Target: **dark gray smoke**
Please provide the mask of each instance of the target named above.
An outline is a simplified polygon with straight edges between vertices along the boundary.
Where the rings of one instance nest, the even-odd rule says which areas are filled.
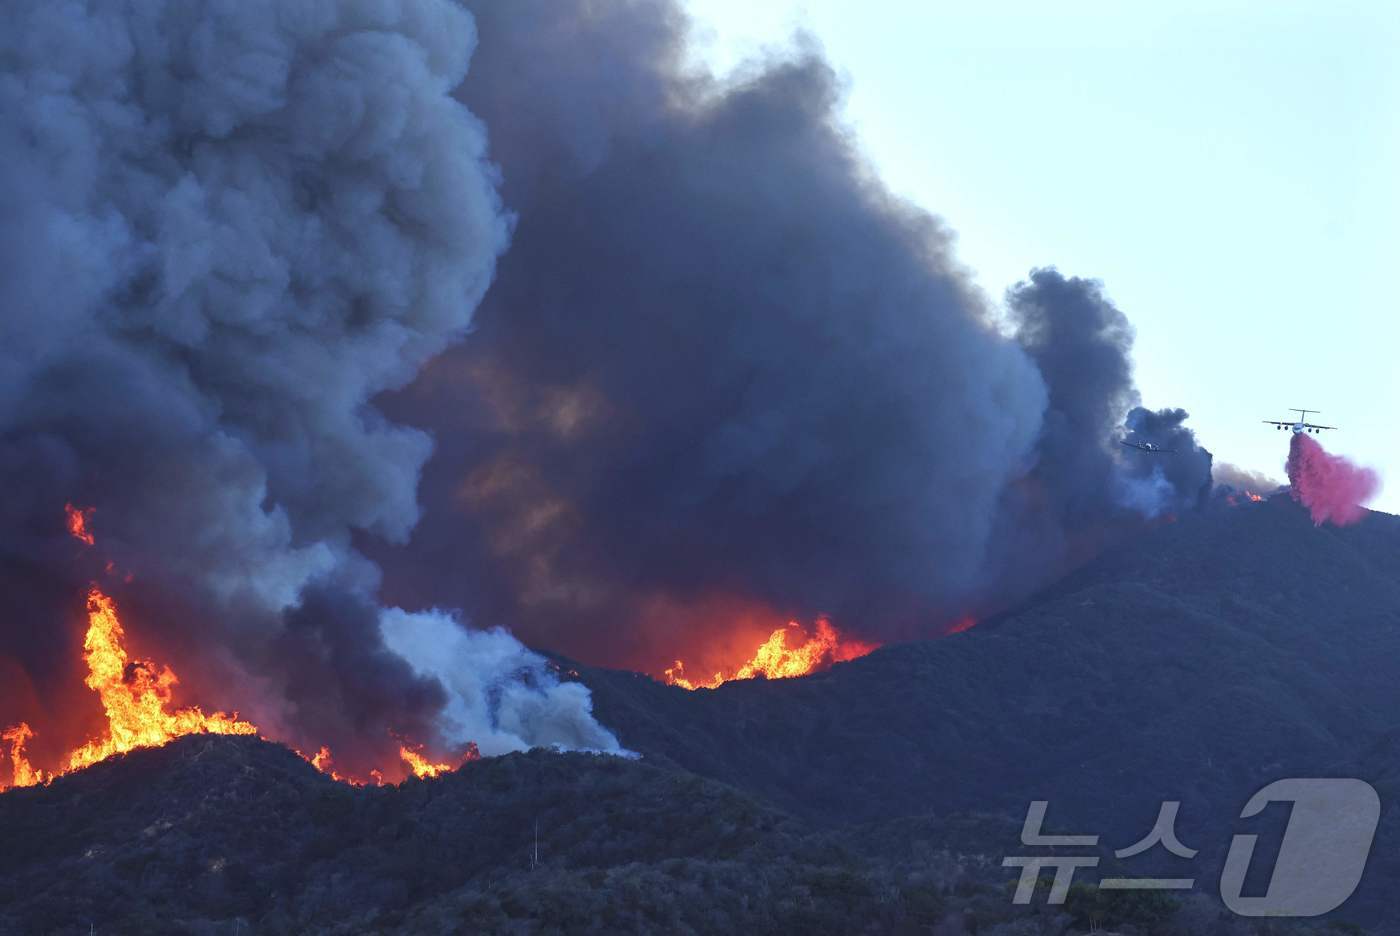
[[[1132,377],[1131,350],[1134,333],[1125,315],[1103,296],[1100,284],[1095,281],[1065,277],[1053,269],[1038,270],[1008,292],[1007,303],[1018,343],[1031,358],[1050,392],[1030,477],[1047,497],[1041,510],[1053,511],[1055,526],[1072,531],[1100,519],[1116,505],[1111,493],[1120,472],[1118,436],[1125,412],[1139,401]]]
[[[1194,508],[1209,491],[1211,454],[1197,445],[1193,434],[1182,426],[1184,410],[1144,410],[1133,381],[1131,356],[1134,333],[1125,315],[1108,299],[1097,281],[1065,276],[1053,269],[1040,269],[1008,291],[1006,302],[1017,344],[1030,355],[1048,389],[1048,402],[1031,466],[1005,488],[996,516],[994,534],[971,607],[983,613],[1001,610],[1099,552],[1108,543],[1143,521]],[[1171,453],[1151,454],[1123,444],[1152,442]]]
[[[1205,502],[1211,490],[1213,457],[1211,453],[1198,445],[1194,432],[1183,424],[1190,416],[1185,410],[1177,408],[1153,411],[1137,406],[1126,416],[1127,440],[1153,443],[1169,455],[1131,458],[1129,476],[1140,482],[1144,481],[1160,495],[1153,502],[1157,512],[1165,511],[1176,512],[1197,508]]]
[[[1009,296],[1007,322],[965,280],[942,222],[884,189],[837,118],[841,88],[810,44],[723,81],[685,70],[685,19],[674,3],[517,0],[472,5],[477,23],[449,0],[108,0],[86,4],[17,0],[0,12],[0,153],[10,184],[0,191],[0,484],[0,583],[12,597],[0,633],[0,719],[38,726],[35,749],[90,730],[92,703],[77,686],[83,590],[97,579],[122,603],[136,649],[170,660],[205,706],[240,707],[274,737],[333,748],[341,768],[362,773],[407,735],[414,740],[477,741],[486,753],[545,743],[615,749],[579,684],[560,685],[542,660],[502,630],[468,630],[449,607],[583,659],[652,667],[743,617],[832,615],[841,627],[882,638],[922,635],[1044,583],[1122,527],[1193,501],[1209,477],[1209,457],[1192,446],[1177,466],[1153,464],[1116,444],[1119,436],[1178,438],[1175,415],[1134,416],[1128,324],[1095,284],[1041,269]],[[65,502],[92,506],[98,546],[84,549],[61,526]],[[416,374],[474,326],[476,335]]]
[[[1129,358],[1132,329],[1092,283],[1041,270],[1011,294],[1012,337],[965,279],[940,220],[892,196],[875,177],[837,117],[841,88],[819,52],[806,46],[722,82],[682,67],[685,21],[672,3],[476,2],[482,47],[461,96],[486,122],[518,226],[470,342],[439,360],[391,409],[402,419],[430,426],[441,445],[425,479],[427,500],[443,508],[424,519],[405,557],[389,558],[389,589],[398,602],[463,604],[478,620],[513,625],[530,640],[590,660],[653,667],[754,606],[792,617],[829,613],[842,626],[878,636],[926,634],[996,594],[1028,588],[1064,566],[1069,542],[1082,531],[1193,498],[1201,479],[1149,476],[1117,444],[1127,411],[1137,404]]]
[[[8,601],[0,651],[28,688],[0,700],[4,720],[28,719],[43,731],[72,698],[85,582],[96,577],[130,609],[133,640],[166,654],[208,704],[238,705],[276,735],[299,744],[331,744],[343,765],[392,747],[391,731],[423,736],[444,708],[461,703],[426,667],[413,667],[381,642],[377,569],[358,553],[354,536],[403,542],[419,518],[416,481],[432,447],[426,433],[387,421],[371,400],[409,381],[425,361],[465,334],[508,236],[481,122],[449,94],[463,79],[475,41],[472,18],[447,0],[154,0],[84,3],[14,0],[0,14],[0,149],[7,181],[0,193],[0,483],[5,487],[0,565]],[[62,531],[65,501],[91,506],[99,546],[86,552]],[[458,723],[492,747],[496,697],[483,691]],[[512,671],[476,674],[481,683],[515,679]],[[427,630],[441,625],[442,614],[415,618]],[[398,646],[413,640],[396,616]],[[611,742],[595,724],[590,747]],[[577,739],[524,735],[529,744]],[[538,657],[514,661],[544,672]]]

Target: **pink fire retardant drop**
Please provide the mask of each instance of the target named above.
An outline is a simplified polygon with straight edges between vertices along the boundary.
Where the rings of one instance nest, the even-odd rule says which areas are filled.
[[[1305,433],[1293,435],[1286,470],[1290,480],[1292,497],[1307,508],[1316,526],[1328,522],[1338,526],[1350,525],[1361,519],[1365,512],[1362,505],[1375,495],[1379,487],[1379,479],[1375,471],[1355,465],[1346,459],[1326,452],[1317,441]]]

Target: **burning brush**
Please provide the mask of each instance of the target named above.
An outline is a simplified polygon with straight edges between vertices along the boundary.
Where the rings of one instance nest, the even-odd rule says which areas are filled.
[[[34,786],[137,748],[161,746],[189,734],[260,735],[258,728],[235,713],[206,713],[197,706],[173,707],[173,693],[180,680],[172,669],[150,661],[130,658],[125,647],[125,634],[115,601],[96,585],[91,586],[87,601],[88,626],[82,645],[88,673],[83,683],[99,696],[107,720],[104,732],[68,753],[52,772],[33,767],[25,751],[35,733],[28,723],[21,721],[0,733],[0,741],[8,746],[12,787]],[[435,761],[425,754],[422,745],[404,741],[398,750],[407,772],[420,778],[435,777],[479,756],[475,744],[468,744],[464,756],[455,763]],[[322,746],[315,755],[302,757],[335,780],[355,784],[380,783],[383,773],[374,769],[366,779],[342,776],[331,768],[332,756],[328,748]],[[92,509],[81,509],[66,505],[68,532],[87,547],[96,543],[91,529]]]
[[[749,660],[734,668],[726,675],[724,671],[716,671],[708,681],[693,681],[685,676],[683,660],[676,660],[673,666],[664,670],[665,683],[689,690],[703,688],[714,689],[726,682],[762,677],[767,679],[790,678],[804,676],[827,669],[835,663],[849,661],[866,655],[879,648],[880,644],[862,641],[842,635],[827,619],[817,619],[813,635],[806,635],[796,620],[774,630]],[[802,642],[789,647],[788,638],[790,634],[801,635]]]

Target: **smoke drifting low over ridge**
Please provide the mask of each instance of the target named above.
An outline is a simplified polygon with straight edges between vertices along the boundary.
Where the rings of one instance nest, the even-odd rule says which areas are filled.
[[[1262,472],[1252,471],[1230,463],[1216,461],[1212,467],[1212,476],[1213,490],[1243,493],[1248,492],[1264,495],[1273,493],[1283,486],[1282,482]]]
[[[840,87],[829,64],[807,43],[722,81],[684,68],[685,19],[674,4],[524,2],[474,3],[482,45],[460,97],[486,122],[518,228],[469,342],[445,356],[388,407],[402,420],[430,427],[441,446],[425,477],[425,499],[443,508],[426,517],[406,552],[384,556],[395,601],[463,605],[474,619],[511,625],[528,640],[591,661],[647,667],[748,615],[830,616],[843,627],[881,638],[927,635],[966,613],[1004,603],[1052,578],[1119,525],[1194,505],[1209,483],[1210,457],[1181,425],[1185,413],[1141,410],[1130,372],[1131,327],[1094,282],[1040,269],[1008,295],[1011,322],[1002,322],[964,278],[942,221],[892,196],[873,175],[838,118]],[[1117,445],[1124,433],[1180,449],[1171,465]]]
[[[377,570],[352,544],[353,535],[402,543],[418,520],[417,480],[432,445],[424,432],[391,423],[370,402],[376,394],[406,384],[424,362],[464,334],[507,240],[508,228],[480,121],[449,94],[463,79],[475,43],[472,17],[448,0],[228,0],[73,3],[18,0],[0,14],[0,153],[9,183],[0,195],[0,300],[6,332],[0,351],[0,479],[5,488],[0,578],[13,601],[0,625],[7,675],[0,714],[39,726],[38,750],[83,727],[63,706],[92,707],[73,671],[80,662],[81,609],[87,579],[107,580],[130,612],[134,639],[165,655],[209,703],[240,708],[280,738],[299,744],[330,744],[343,768],[362,770],[396,744],[391,732],[448,744],[436,731],[443,707],[463,702],[427,670],[414,668],[381,641]],[[92,506],[98,547],[82,560],[62,527],[65,501]],[[489,745],[500,696],[481,696],[457,723]],[[475,674],[483,682],[515,680],[522,669],[538,671],[537,696],[554,693],[539,657],[520,657],[507,669]],[[427,612],[417,620],[429,629],[443,618]],[[595,724],[593,747],[611,742]]]

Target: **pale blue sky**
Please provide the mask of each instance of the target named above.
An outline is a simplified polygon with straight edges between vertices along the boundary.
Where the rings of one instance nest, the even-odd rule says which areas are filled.
[[[816,0],[687,0],[699,24],[696,54],[720,70],[803,29],[817,38],[850,86],[845,116],[890,188],[944,217],[958,235],[958,255],[993,300],[1033,266],[1053,264],[1066,273],[1096,277],[1137,327],[1136,374],[1147,405],[1187,407],[1193,427],[1218,458],[1281,477],[1287,438],[1259,421],[1286,418],[1288,406],[1319,407],[1321,421],[1343,427],[1322,439],[1326,446],[1377,468],[1387,483],[1374,507],[1400,513],[1400,325],[1391,281],[1400,206],[1400,3],[1331,3],[923,2]]]

